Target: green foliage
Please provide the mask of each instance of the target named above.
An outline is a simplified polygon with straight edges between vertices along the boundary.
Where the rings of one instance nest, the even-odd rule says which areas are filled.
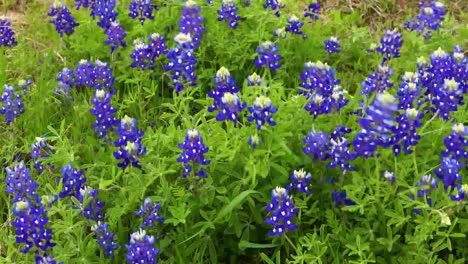
[[[400,57],[389,62],[394,71],[392,95],[405,71],[415,71],[417,57],[427,57],[439,47],[449,52],[458,43],[466,50],[466,14],[462,12],[458,21],[449,12],[441,30],[434,32],[432,39],[424,39],[413,32],[403,31],[403,22],[409,15],[371,27],[366,23],[372,15],[333,9],[316,22],[303,26],[308,39],[294,36],[278,40],[272,34],[275,29],[286,26],[286,17],[291,14],[302,15],[303,1],[290,1],[280,18],[262,8],[260,1],[252,1],[252,7],[239,9],[240,20],[238,29],[231,31],[224,22],[217,21],[218,1],[212,7],[200,0],[206,30],[200,47],[196,50],[198,85],[176,95],[163,65],[167,63],[167,58],[159,58],[155,71],[131,69],[132,40],[157,32],[166,35],[168,48],[173,47],[182,7],[181,1],[170,1],[156,13],[156,19],[142,25],[128,16],[128,0],[118,3],[119,20],[126,30],[128,46],[111,54],[104,42],[105,35],[85,10],[71,10],[80,25],[72,36],[60,38],[46,18],[47,4],[28,3],[18,35],[18,46],[11,49],[0,49],[0,84],[12,84],[21,79],[33,79],[33,87],[25,97],[25,113],[9,126],[0,118],[0,148],[2,167],[13,167],[18,156],[32,167],[33,162],[29,155],[34,138],[45,134],[56,153],[43,161],[54,165],[55,169],[47,169],[40,175],[31,169],[33,179],[39,183],[39,195],[58,194],[63,187],[57,181],[61,174],[59,168],[71,162],[88,177],[87,184],[100,191],[99,198],[105,202],[106,219],[119,244],[115,260],[105,257],[90,229],[91,223],[79,215],[78,201],[60,198],[48,212],[49,223],[56,245],[50,253],[55,259],[69,263],[123,263],[131,234],[139,229],[141,221],[134,213],[148,196],[161,205],[160,213],[166,222],[151,229],[161,250],[158,259],[162,263],[464,263],[468,255],[465,235],[468,231],[467,204],[452,202],[441,184],[431,196],[437,203],[432,207],[423,201],[410,199],[420,188],[414,187],[421,177],[439,167],[440,151],[444,148],[443,138],[451,132],[451,123],[436,119],[417,131],[422,137],[413,154],[393,155],[391,149],[380,149],[380,158],[359,158],[352,163],[358,168],[343,178],[339,169],[328,169],[325,162],[315,162],[303,153],[303,139],[312,128],[329,133],[339,124],[353,129],[353,137],[359,128],[358,117],[347,113],[356,110],[360,101],[361,82],[378,67],[381,57],[365,52],[373,42],[378,42],[386,28],[397,27],[403,35],[404,42]],[[107,61],[113,69],[117,92],[112,101],[119,119],[126,115],[137,118],[139,129],[145,131],[143,142],[148,154],[140,157],[141,170],[135,168],[119,169],[112,153],[117,150],[113,145],[102,145],[91,125],[95,120],[89,111],[93,91],[87,88],[73,89],[74,101],[65,105],[54,93],[57,75],[63,67],[75,68],[80,59]],[[278,110],[274,116],[277,126],[267,126],[259,131],[263,143],[254,151],[246,142],[257,130],[244,113],[237,125],[215,121],[215,114],[206,110],[213,102],[206,94],[213,89],[213,79],[220,66],[227,67],[241,88],[240,99],[250,105],[265,90]],[[350,102],[342,111],[315,119],[304,110],[306,99],[297,93],[304,62],[321,60],[334,67]],[[269,202],[271,189],[289,184],[289,174],[301,167],[312,173],[311,195],[294,197],[299,212],[295,220],[299,228],[281,238],[269,236],[265,207]],[[175,160],[181,154],[177,144],[183,141],[186,129],[197,128],[210,151],[206,155],[212,162],[207,167],[208,178],[197,183],[190,178],[182,178],[183,166]],[[15,242],[11,198],[5,191],[5,170],[0,169],[0,263],[33,263],[35,254],[21,254]],[[256,47],[265,40],[276,40],[283,67],[275,72],[256,68],[253,61]],[[330,194],[335,188],[347,191],[348,197],[357,205],[336,207]],[[332,35],[341,40],[341,54],[327,55],[322,43]],[[269,83],[268,87],[247,87],[246,77],[256,71]],[[468,114],[465,104],[452,116],[456,122],[466,122]],[[394,171],[397,179],[393,185],[380,177],[385,169]],[[443,215],[450,217],[451,225],[441,225]],[[382,10],[394,10],[396,6],[390,4]],[[335,185],[325,183],[327,179],[335,179]],[[70,8],[74,1],[66,1]]]

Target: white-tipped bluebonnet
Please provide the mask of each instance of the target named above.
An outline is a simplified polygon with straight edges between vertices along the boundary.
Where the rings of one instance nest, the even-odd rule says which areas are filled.
[[[79,10],[81,6],[84,8],[91,8],[89,9],[93,10],[95,6],[97,1],[100,1],[98,0],[73,0],[75,1],[76,9]]]
[[[247,79],[247,86],[261,86],[262,82],[262,78],[258,74],[254,72],[253,74],[248,76]]]
[[[108,32],[107,31],[111,25],[111,23],[115,21],[118,14],[115,10],[116,4],[116,0],[97,0],[91,14],[94,18],[94,16],[98,16],[99,18],[99,22],[98,20],[97,25],[103,29],[104,29],[104,32]]]
[[[463,160],[468,159],[468,153],[467,149],[468,145],[468,140],[466,137],[468,134],[468,129],[463,124],[459,123],[453,125],[451,134],[447,137],[444,138],[444,142],[446,149],[440,152],[443,157],[451,157],[459,161]]]
[[[463,167],[463,163],[459,162],[455,159],[448,157],[445,157],[441,158],[441,167],[438,169],[434,171],[434,172],[444,184],[445,189],[446,188],[450,187],[455,188],[458,183],[462,180],[462,177],[459,172]]]
[[[283,38],[283,39],[287,37],[287,32],[285,27],[281,28],[279,28],[274,30],[273,34],[277,37],[279,38]]]
[[[438,1],[431,1],[423,0],[417,5],[421,12],[417,16],[406,21],[404,25],[406,29],[413,31],[416,30],[419,35],[423,35],[426,39],[431,37],[431,32],[436,30],[441,27],[441,22],[444,21],[444,17],[446,13],[444,6],[444,4]]]
[[[217,110],[219,111],[216,117],[217,122],[218,121],[230,120],[234,123],[237,123],[239,113],[241,113],[246,106],[246,104],[241,102],[236,93],[225,92],[221,98],[221,103],[217,105]]]
[[[51,12],[47,15],[54,18],[51,20],[49,22],[55,25],[56,30],[60,35],[60,37],[63,37],[63,34],[71,35],[74,31],[74,28],[80,24],[76,23],[67,6],[63,3],[59,2],[56,2],[50,6],[51,10]]]
[[[223,97],[225,93],[236,94],[240,89],[239,87],[235,86],[236,80],[232,78],[230,73],[228,69],[222,66],[217,72],[214,81],[214,87],[213,91],[208,92],[208,96],[214,99],[213,105],[208,108],[208,111],[212,112],[218,109],[222,109],[224,104],[223,101]]]
[[[257,128],[259,131],[266,122],[272,126],[276,126],[276,122],[273,119],[273,114],[277,113],[278,108],[273,107],[273,105],[270,98],[267,97],[262,95],[262,96],[256,98],[253,107],[248,107],[248,109],[251,114],[248,118],[249,123],[254,121],[257,126]]]
[[[292,15],[287,19],[288,25],[285,29],[286,32],[292,32],[293,34],[302,35],[303,38],[305,38],[308,36],[302,32],[301,29],[303,26],[305,24],[300,22],[298,17],[294,15]]]
[[[271,9],[271,10],[276,11],[275,14],[278,18],[280,15],[279,11],[286,6],[283,2],[283,0],[265,0],[265,4],[263,6],[266,10],[269,6]]]
[[[127,250],[126,258],[128,264],[139,264],[144,263],[153,264],[159,261],[155,258],[159,253],[159,249],[153,248],[156,241],[154,236],[148,236],[144,230],[140,229],[140,230],[136,232],[131,234],[130,239],[130,243],[125,246]]]
[[[6,177],[4,181],[6,185],[6,193],[14,195],[10,202],[14,203],[20,201],[24,201],[30,198],[37,196],[36,192],[38,185],[31,177],[29,167],[28,169],[22,161],[11,169],[7,167],[6,169]]]
[[[90,220],[100,221],[104,221],[104,213],[103,208],[105,204],[104,202],[100,200],[97,196],[99,192],[91,187],[87,186],[82,186],[79,191],[74,195],[81,204],[76,206],[81,210],[80,212],[80,216],[83,216]]]
[[[332,197],[334,201],[336,206],[340,206],[342,205],[346,206],[355,205],[355,202],[347,198],[347,194],[346,191],[342,191],[338,192],[335,190],[333,191],[332,192]]]
[[[198,130],[194,129],[189,129],[186,133],[185,139],[183,143],[179,143],[178,146],[183,150],[179,158],[177,158],[177,161],[183,163],[185,169],[183,175],[184,179],[194,170],[193,166],[196,164],[203,165],[208,165],[210,162],[210,160],[205,159],[204,154],[208,152],[208,147],[206,147],[200,134]],[[196,175],[204,178],[208,178],[204,168],[200,168],[196,174]]]
[[[15,91],[15,87],[4,84],[6,85],[3,86],[4,90],[3,94],[1,94],[0,99],[0,103],[2,103],[0,110],[0,114],[4,115],[6,120],[6,124],[9,125],[24,112],[24,105],[21,101],[22,95]]]
[[[135,212],[136,215],[142,217],[143,221],[142,227],[140,228],[153,227],[153,223],[156,221],[161,224],[165,223],[160,215],[158,215],[160,208],[161,207],[159,203],[154,202],[154,204],[151,199],[152,198],[146,198],[143,204],[138,211]]]
[[[112,257],[110,258],[114,258],[114,253],[113,251],[117,250],[118,246],[118,245],[114,240],[114,233],[109,232],[109,228],[107,223],[104,223],[100,221],[98,221],[98,223],[92,226],[91,229],[94,233],[98,239],[98,242],[101,247],[104,248],[105,252],[106,255]]]
[[[418,107],[422,94],[422,90],[421,83],[418,72],[405,72],[403,78],[402,83],[399,84],[399,89],[397,93],[399,101],[398,106],[399,109],[406,109]]]
[[[463,185],[458,185],[456,186],[457,194],[455,195],[451,195],[451,200],[457,201],[461,201],[466,200],[464,199],[468,197],[468,184],[461,184]]]
[[[37,252],[36,251],[35,260],[36,264],[57,264],[57,261],[50,255],[46,253],[43,254],[45,255],[41,255]],[[63,264],[63,262],[58,262],[58,264]]]
[[[269,235],[273,236],[274,235],[282,236],[285,232],[292,231],[297,229],[297,225],[293,223],[292,218],[297,214],[298,210],[293,203],[290,196],[285,188],[277,187],[271,191],[272,197],[270,203],[266,207],[267,212],[271,213],[270,217],[267,217],[265,220],[268,225],[272,225],[273,229],[269,231]]]
[[[382,173],[382,177],[387,181],[391,183],[394,183],[395,181],[395,176],[394,172],[390,171],[385,171]]]
[[[17,89],[23,90],[23,91],[24,94],[29,93],[27,92],[31,89],[28,87],[32,85],[32,81],[31,79],[27,80],[22,79],[20,80],[19,80],[16,86]]]
[[[397,29],[393,29],[395,30],[387,30],[386,33],[385,37],[381,38],[380,43],[382,44],[376,48],[377,49],[375,50],[383,55],[383,62],[385,62],[391,59],[392,58],[396,58],[400,57],[400,49],[403,43],[402,36],[402,34],[398,33]]]
[[[175,87],[175,90],[177,94],[184,90],[186,85],[188,84],[195,87],[196,83],[197,76],[195,73],[196,65],[197,61],[194,56],[192,39],[191,35],[183,33],[178,33],[174,39],[177,45],[177,46],[173,48],[167,53],[167,57],[169,62],[165,67],[165,71],[172,71],[171,77]]]
[[[367,99],[371,97],[373,93],[382,93],[393,86],[393,83],[389,79],[393,74],[393,70],[389,67],[385,65],[380,64],[377,71],[367,77],[361,84],[362,91],[360,93],[361,95],[365,95]]]
[[[91,114],[95,116],[97,121],[93,124],[93,128],[98,134],[98,138],[102,138],[106,137],[108,131],[113,131],[116,126],[118,128],[119,122],[114,115],[117,110],[116,108],[112,107],[111,102],[112,94],[109,93],[101,89],[97,89],[95,93],[94,97],[91,101],[94,107],[90,110]]]
[[[32,151],[30,155],[34,160],[34,168],[37,169],[39,174],[43,173],[44,167],[42,163],[39,159],[41,159],[48,158],[51,154],[55,154],[55,152],[50,144],[46,143],[46,137],[36,137],[36,139],[35,143],[31,144]],[[52,170],[54,167],[53,165],[49,163],[48,165]]]
[[[437,179],[428,174],[421,177],[420,181],[416,183],[417,188],[418,186],[424,187],[426,188],[418,190],[417,195],[417,196],[421,198],[422,197],[427,196],[429,204],[432,204],[432,200],[428,197],[430,191],[437,188]]]
[[[80,170],[76,170],[74,169],[72,164],[71,163],[61,168],[62,174],[61,178],[57,178],[57,182],[58,182],[62,181],[63,189],[59,194],[60,198],[63,198],[68,196],[72,196],[77,197],[80,191],[84,185],[86,181],[86,177],[82,177],[84,171]]]
[[[303,141],[306,145],[307,146],[303,148],[303,152],[307,155],[313,155],[313,161],[317,161],[320,157],[321,160],[326,160],[329,156],[328,148],[329,150],[328,134],[322,132],[322,131],[317,132],[313,128],[312,131],[308,133],[307,137],[303,139]]]
[[[182,33],[188,34],[191,36],[193,44],[193,49],[197,48],[200,45],[201,39],[205,30],[202,25],[204,21],[200,14],[201,7],[197,6],[196,2],[192,0],[188,0],[185,5],[182,11],[182,16],[179,21],[180,31]]]
[[[240,16],[237,15],[238,8],[235,6],[235,2],[232,0],[222,0],[222,6],[221,10],[218,10],[217,12],[219,16],[217,21],[226,21],[226,22],[230,28],[235,29],[236,29],[238,25],[238,21],[240,20]]]
[[[61,72],[59,74],[56,80],[58,81],[58,86],[53,93],[62,96],[67,100],[73,100],[72,92],[72,88],[73,88],[75,83],[74,76],[75,78],[75,73],[72,69],[64,68],[63,68]]]
[[[90,62],[83,59],[78,63],[78,67],[75,71],[75,83],[77,87],[83,86],[87,86],[91,88],[98,89],[103,89],[112,93],[112,94],[116,93],[113,87],[116,79],[112,76],[113,69],[107,65],[109,64],[96,59],[95,66]]]
[[[167,48],[165,42],[165,36],[157,33],[154,33],[148,36],[150,42],[148,45],[143,39],[136,39],[133,44],[134,46],[134,52],[129,56],[134,60],[130,67],[138,67],[143,70],[147,68],[154,69],[155,65],[156,59],[162,55],[167,53]]]
[[[390,135],[394,128],[394,122],[393,115],[397,110],[397,106],[395,102],[395,98],[391,95],[387,93],[378,93],[372,103],[366,110],[367,115],[359,120],[360,125],[362,129],[356,136],[352,143],[357,154],[366,157],[374,156],[377,146],[381,146],[387,148],[391,146],[392,141]]]
[[[340,44],[340,42],[335,36],[331,36],[329,40],[325,40],[324,42],[324,46],[325,50],[329,53],[327,54],[338,53],[340,52],[339,48]]]
[[[302,169],[298,170],[294,170],[293,174],[290,174],[291,183],[286,186],[286,189],[289,190],[294,189],[298,192],[303,192],[307,194],[305,195],[309,195],[311,192],[308,187],[311,181],[311,174],[303,170],[305,169]]]
[[[7,20],[8,19],[4,16],[0,18],[0,47],[4,46],[9,47],[11,47],[17,45],[17,41],[14,37],[14,32],[12,28],[11,27],[11,23]]]
[[[396,119],[398,125],[394,127],[394,134],[391,140],[393,145],[393,151],[396,157],[400,153],[402,148],[406,153],[411,153],[414,151],[409,147],[416,146],[420,138],[420,135],[418,135],[416,129],[422,126],[421,120],[424,116],[424,115],[414,108],[407,108],[405,112],[399,115]]]
[[[129,7],[128,7],[130,12],[129,16],[134,19],[138,18],[141,24],[143,25],[146,19],[153,20],[154,20],[153,11],[158,7],[154,5],[153,0],[132,0],[130,3]]]
[[[116,132],[119,137],[119,139],[114,142],[114,145],[120,149],[114,153],[114,158],[123,160],[117,165],[124,170],[128,165],[138,168],[142,168],[139,163],[138,156],[146,154],[146,147],[142,146],[142,138],[144,134],[144,131],[139,131],[137,128],[137,124],[136,119],[126,116],[120,121],[120,125]]]
[[[311,0],[306,8],[304,8],[304,17],[310,17],[311,20],[318,20],[319,18],[321,7],[319,2],[317,1],[319,0]]]
[[[260,67],[265,66],[271,70],[274,71],[280,68],[281,68],[281,64],[279,64],[280,59],[281,61],[282,56],[278,54],[277,53],[279,49],[277,45],[270,41],[266,41],[261,43],[261,44],[256,50],[258,54],[258,57],[254,59],[254,64],[255,62],[256,67]]]
[[[86,86],[90,87],[94,84],[92,84],[92,79],[93,65],[90,61],[83,59],[81,59],[78,63],[77,68],[74,72],[75,78],[74,76],[75,84],[77,87]]]
[[[124,39],[126,37],[126,33],[124,28],[121,25],[119,21],[112,21],[109,27],[106,31],[107,39],[103,42],[107,45],[111,45],[111,52],[114,52],[119,46],[126,47],[126,43]]]
[[[331,113],[333,110],[338,111],[349,102],[343,97],[344,90],[339,86],[340,80],[335,78],[335,74],[336,70],[325,63],[319,62],[308,62],[304,64],[305,72],[301,74],[301,78],[302,82],[298,85],[304,89],[299,89],[299,94],[303,94],[310,100],[305,107],[308,112],[316,118],[318,115]]]
[[[350,164],[349,161],[354,160],[357,156],[356,154],[351,152],[349,148],[351,144],[348,142],[346,138],[342,137],[337,139],[330,139],[330,147],[329,156],[331,159],[331,163],[327,164],[327,167],[330,168],[339,167],[344,175],[347,171],[352,171],[356,168]]]

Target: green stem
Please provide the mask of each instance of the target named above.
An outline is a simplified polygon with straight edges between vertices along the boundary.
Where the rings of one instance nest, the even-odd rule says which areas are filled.
[[[299,251],[297,248],[289,238],[285,232],[283,235],[284,238],[285,236],[285,238],[296,252],[300,252]]]

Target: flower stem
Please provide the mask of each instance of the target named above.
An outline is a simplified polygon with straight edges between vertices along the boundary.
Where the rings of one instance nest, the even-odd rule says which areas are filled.
[[[283,235],[285,238],[296,252],[300,252],[299,251],[297,248],[289,238],[285,232]]]

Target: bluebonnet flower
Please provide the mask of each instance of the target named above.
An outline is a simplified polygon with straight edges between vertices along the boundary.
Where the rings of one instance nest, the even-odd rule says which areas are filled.
[[[20,164],[15,165],[13,169],[6,167],[6,177],[4,181],[6,185],[6,194],[13,194],[11,201],[13,203],[20,201],[24,201],[31,197],[35,197],[38,186],[36,182],[32,180],[29,168],[27,168],[23,162],[18,163]]]
[[[307,194],[305,195],[309,195],[311,193],[308,187],[311,181],[311,174],[306,172],[302,168],[298,171],[295,170],[293,174],[290,174],[291,183],[285,187],[288,190],[294,189],[298,192],[303,192]]]
[[[344,92],[339,85],[340,81],[341,80],[335,79],[335,74],[336,70],[325,64],[319,61],[314,63],[308,62],[304,64],[305,72],[301,74],[302,82],[298,85],[304,89],[299,90],[299,94],[303,94],[310,100],[305,107],[305,109],[316,118],[320,114],[326,114],[330,113],[334,110],[338,111],[349,102],[343,96]]]
[[[271,126],[275,126],[277,124],[276,123],[273,119],[273,114],[277,112],[278,108],[273,107],[273,105],[271,101],[268,97],[262,95],[262,96],[256,98],[253,107],[248,107],[249,112],[253,115],[248,117],[248,121],[250,122],[255,121],[258,130],[260,130],[265,123],[268,122]]]
[[[75,85],[78,87],[85,86],[92,87],[92,81],[93,65],[90,61],[83,59],[81,59],[78,64],[77,68],[74,73],[75,75]]]
[[[204,31],[205,31],[204,27],[202,26],[204,19],[200,17],[200,13],[201,7],[197,6],[195,1],[191,0],[188,0],[185,5],[182,11],[182,16],[180,20],[179,19],[180,32],[190,35],[192,38],[193,45],[193,49],[197,48],[200,44],[201,39]]]
[[[75,79],[74,81],[75,73],[73,70],[67,68],[63,68],[61,72],[59,74],[56,80],[58,81],[58,87],[55,89],[54,94],[60,95],[64,97],[68,100],[73,100],[72,93],[71,89],[74,87]]]
[[[212,0],[206,0],[207,3],[211,5],[213,4]]]
[[[36,142],[30,145],[33,151],[30,155],[34,160],[34,168],[37,169],[39,174],[43,173],[44,168],[43,164],[37,159],[41,159],[49,157],[49,154],[55,154],[55,152],[52,148],[52,146],[45,142],[46,137],[36,137]],[[54,167],[53,165],[49,163],[48,165],[52,170]]]
[[[266,223],[273,226],[273,229],[269,231],[269,235],[273,236],[274,235],[282,236],[286,232],[295,230],[298,227],[292,221],[293,217],[297,214],[298,210],[291,201],[292,197],[288,196],[288,192],[285,188],[277,187],[271,191],[272,196],[271,201],[266,207],[267,212],[271,213],[271,216],[265,219]]]
[[[453,125],[451,134],[447,137],[444,138],[444,142],[446,149],[440,152],[443,157],[451,157],[459,161],[463,159],[468,159],[468,153],[467,149],[468,145],[468,140],[466,137],[468,134],[468,130],[463,124],[459,123]]]
[[[407,153],[411,153],[414,151],[409,147],[416,146],[420,138],[420,135],[418,135],[416,129],[422,126],[421,120],[424,115],[414,108],[407,108],[406,111],[397,117],[396,120],[398,124],[394,129],[394,135],[392,139],[394,156],[397,156],[401,151],[401,147]]]
[[[62,198],[69,196],[77,196],[84,185],[86,181],[86,177],[82,177],[84,171],[80,170],[76,170],[74,169],[72,164],[71,163],[61,168],[62,173],[62,177],[61,178],[57,178],[57,182],[60,182],[62,180],[63,189],[64,190],[59,193],[59,197]]]
[[[434,31],[441,27],[441,23],[444,19],[446,13],[443,2],[436,1],[428,2],[430,1],[423,0],[417,5],[420,10],[419,15],[406,21],[404,25],[406,29],[413,31],[416,30],[420,36],[423,33],[425,38],[431,38],[431,31]]]
[[[74,28],[80,24],[76,23],[67,6],[64,4],[60,2],[56,2],[50,6],[51,10],[51,12],[47,15],[54,18],[51,20],[49,22],[55,25],[56,30],[60,35],[60,37],[63,37],[63,34],[71,35],[74,31]]]
[[[116,127],[119,125],[119,121],[115,117],[114,115],[117,110],[116,108],[112,107],[111,102],[112,95],[109,93],[101,89],[95,91],[95,95],[91,102],[94,106],[90,111],[96,118],[96,120],[93,126],[94,130],[98,132],[98,138],[102,138],[106,137],[108,131],[112,131]]]
[[[451,200],[457,201],[461,201],[466,200],[464,199],[468,197],[468,184],[464,184],[460,185],[457,185],[457,194],[455,195],[451,195]]]
[[[217,11],[218,15],[219,15],[218,20],[219,21],[226,21],[226,22],[230,28],[235,29],[236,29],[238,25],[238,21],[240,20],[240,16],[237,15],[238,8],[235,5],[234,1],[232,0],[222,0],[222,9]]]
[[[462,177],[459,173],[460,169],[463,167],[463,163],[459,162],[455,159],[447,157],[443,157],[442,159],[441,157],[441,167],[433,172],[435,172],[435,173],[444,184],[444,188],[452,187],[452,189],[456,187],[457,183],[457,181],[461,181]]]
[[[136,39],[134,42],[134,53],[129,56],[134,60],[130,67],[138,67],[143,70],[147,68],[154,69],[155,65],[155,60],[163,54],[167,54],[167,48],[165,42],[165,35],[162,36],[157,33],[154,33],[148,36],[150,43],[146,44],[142,39]]]
[[[399,101],[398,108],[401,109],[407,109],[415,107],[420,104],[414,104],[419,102],[420,98],[422,89],[420,80],[418,72],[405,72],[402,83],[399,85],[399,89],[397,93]]]
[[[109,27],[106,31],[106,33],[108,37],[104,42],[107,46],[108,45],[112,44],[111,48],[111,52],[114,52],[119,46],[126,47],[126,41],[125,43],[124,39],[126,36],[125,30],[121,25],[119,21],[112,21]]]
[[[426,88],[425,96],[427,96],[427,100],[430,104],[432,113],[439,112],[439,116],[448,121],[450,117],[450,113],[457,110],[459,105],[463,105],[463,94],[468,90],[468,77],[468,60],[464,58],[461,48],[459,46],[455,46],[454,51],[449,55],[440,48],[431,54],[430,57],[431,64],[427,64],[424,59],[418,60],[418,69],[421,79],[422,87]]]
[[[57,264],[57,261],[53,259],[54,258],[50,255],[46,253],[42,256],[36,252],[35,260],[36,264]],[[63,262],[59,262],[58,264],[63,264]]]
[[[179,33],[174,39],[177,44],[177,46],[173,48],[168,52],[167,56],[169,63],[165,66],[165,70],[174,72],[171,75],[171,76],[175,86],[175,90],[177,94],[181,92],[185,87],[185,84],[190,84],[191,86],[195,86],[197,77],[194,72],[196,68],[197,61],[194,56],[192,39],[190,35],[183,33]]]
[[[259,145],[261,144],[261,138],[256,134],[252,135],[251,135],[248,140],[248,144],[254,149]]]
[[[79,10],[82,5],[84,9],[85,8],[91,8],[89,9],[93,10],[95,6],[97,1],[100,1],[98,0],[74,0],[76,3],[76,10]]]
[[[304,153],[307,155],[313,155],[313,161],[317,161],[320,157],[321,160],[326,160],[329,156],[328,148],[329,150],[328,134],[322,132],[322,131],[317,132],[313,128],[312,131],[308,133],[307,137],[303,139],[303,142],[306,143],[306,147],[303,148]]]
[[[119,128],[116,132],[119,136],[119,139],[114,143],[116,147],[120,147],[118,151],[114,152],[114,157],[117,159],[122,159],[122,162],[117,165],[123,169],[125,169],[130,163],[132,167],[141,168],[138,161],[137,157],[146,154],[146,148],[141,145],[142,138],[144,134],[144,131],[139,131],[137,128],[137,124],[136,120],[125,115],[125,117],[121,120]]]
[[[254,72],[253,74],[248,76],[247,79],[247,86],[261,86],[262,80],[262,79],[258,74]]]
[[[302,35],[304,39],[305,38],[308,36],[302,32],[301,29],[303,26],[305,24],[300,22],[298,17],[294,15],[292,15],[287,20],[289,24],[286,28],[286,32],[292,32],[293,34]]]
[[[305,11],[304,17],[310,17],[311,20],[317,20],[319,19],[320,11],[321,7],[319,2],[316,0],[311,0],[308,6],[309,7],[304,8],[304,13]]]
[[[126,245],[127,253],[126,258],[129,264],[152,263],[157,263],[156,255],[159,254],[159,249],[154,248],[155,240],[154,236],[147,235],[145,231],[140,229],[140,231],[131,234],[130,239],[130,244]]]
[[[24,253],[28,253],[34,246],[44,251],[55,246],[55,243],[51,243],[52,235],[51,236],[52,230],[46,227],[49,219],[46,215],[46,212],[42,204],[35,202],[32,200],[27,199],[23,201],[18,201],[14,204],[13,215],[17,218],[11,223],[16,229],[15,233],[16,235],[16,243],[23,243],[26,245],[20,250]]]
[[[76,206],[81,209],[80,216],[83,216],[90,220],[101,221],[104,219],[104,213],[103,208],[105,204],[104,202],[97,198],[99,192],[91,187],[86,186],[82,186],[79,191],[74,195],[81,204]]]
[[[0,47],[4,46],[9,47],[11,47],[17,45],[17,41],[14,37],[14,32],[11,27],[11,23],[9,22],[5,16],[3,16],[0,20]]]
[[[94,16],[98,16],[99,17],[99,21],[97,23],[98,26],[102,28],[106,33],[109,28],[110,28],[111,24],[111,23],[115,21],[118,14],[115,10],[116,4],[116,0],[97,0],[93,10],[91,14],[94,18]]]
[[[287,37],[287,34],[286,29],[284,26],[283,28],[279,28],[274,31],[274,35],[279,38],[283,38],[283,39]]]
[[[265,4],[263,6],[266,10],[269,6],[271,9],[271,10],[276,11],[275,14],[278,18],[280,15],[279,11],[282,7],[283,8],[286,6],[283,2],[282,4],[282,0],[265,0]]]
[[[352,129],[348,128],[344,126],[336,126],[335,130],[332,132],[330,136],[331,138],[332,139],[336,141],[339,140],[352,132]]]
[[[108,224],[100,221],[98,221],[98,223],[92,226],[91,229],[94,233],[98,239],[98,242],[100,246],[104,248],[105,252],[106,255],[112,257],[110,258],[114,258],[114,254],[113,251],[118,249],[118,245],[114,240],[114,233],[109,232],[108,228]]]
[[[91,83],[90,87],[97,89],[97,90],[102,89],[108,89],[112,94],[116,91],[112,88],[115,82],[115,78],[112,75],[112,73],[113,69],[107,65],[109,64],[98,60],[96,60],[95,65],[91,73]]]
[[[143,218],[143,222],[142,227],[143,229],[147,227],[153,227],[154,220],[161,224],[164,223],[163,218],[159,215],[158,215],[160,208],[160,204],[155,202],[153,203],[151,199],[152,198],[147,198],[144,200],[144,204],[140,207],[140,210],[136,211],[135,214]]]
[[[332,193],[332,197],[334,201],[336,206],[340,206],[342,205],[347,206],[354,205],[357,204],[353,201],[347,198],[347,194],[346,191],[337,192],[335,189]]]
[[[367,116],[359,120],[362,129],[356,136],[352,144],[353,144],[356,153],[360,156],[369,157],[374,156],[377,146],[381,146],[385,148],[389,148],[392,142],[390,135],[394,128],[393,114],[397,111],[397,106],[395,103],[395,98],[391,95],[387,93],[378,93],[370,107],[366,108]]]
[[[198,130],[194,129],[189,129],[186,133],[185,139],[183,143],[179,143],[178,146],[183,150],[180,156],[177,160],[179,162],[184,163],[185,170],[182,176],[185,178],[191,173],[195,164],[204,165],[208,165],[210,162],[210,160],[205,159],[204,154],[208,152],[208,149],[205,145],[201,136],[200,135]],[[196,175],[207,179],[207,175],[203,167],[196,174]]]
[[[279,60],[281,60],[282,56],[277,54],[278,50],[279,50],[277,45],[270,41],[266,41],[261,43],[261,44],[256,50],[259,56],[259,57],[254,59],[254,62],[257,68],[258,67],[267,66],[270,70],[274,71],[280,68],[281,68],[281,64],[279,64]]]
[[[222,109],[224,104],[222,100],[225,93],[236,94],[241,89],[235,85],[236,81],[234,78],[231,78],[231,75],[228,69],[222,66],[217,72],[214,81],[215,85],[213,91],[208,92],[208,96],[214,99],[213,105],[207,109],[211,112],[217,109]]]
[[[382,177],[387,181],[391,183],[394,183],[395,181],[395,176],[394,172],[390,171],[385,171],[382,173]]]
[[[340,42],[336,37],[332,36],[331,36],[329,40],[325,40],[324,42],[324,46],[325,50],[329,53],[327,54],[338,53],[340,52],[339,48],[340,44]]]
[[[23,93],[26,94],[29,90],[29,86],[33,85],[32,84],[32,80],[25,80],[21,79],[23,80],[19,80],[17,86],[15,86],[19,89],[23,90]]]
[[[138,17],[140,21],[141,24],[143,25],[146,19],[153,20],[154,20],[153,11],[155,7],[152,0],[132,0],[129,6],[129,10],[130,10],[129,16],[134,19]]]
[[[379,92],[377,93],[382,93],[391,88],[393,84],[389,79],[393,74],[393,70],[389,67],[381,64],[376,72],[368,76],[365,81],[361,83],[362,90],[360,93],[361,95],[365,95],[367,99],[374,93]]]
[[[221,100],[221,104],[218,105],[218,109],[219,111],[216,117],[217,122],[218,121],[223,121],[227,119],[231,120],[233,123],[237,123],[238,118],[238,114],[246,107],[246,104],[241,102],[236,93],[225,92],[222,97]]]
[[[350,152],[349,148],[350,144],[344,137],[337,139],[330,139],[331,150],[329,151],[329,155],[331,159],[331,163],[326,166],[329,168],[333,168],[338,166],[344,175],[347,171],[351,171],[355,170],[355,167],[350,165],[349,161],[354,159],[358,156],[354,153]]]
[[[20,114],[24,113],[24,105],[21,101],[22,95],[16,92],[13,86],[9,86],[5,84],[3,88],[4,88],[4,92],[3,93],[0,97],[0,102],[4,102],[1,108],[0,109],[0,114],[1,114],[5,115],[6,123],[8,126],[15,119],[19,117]]]
[[[384,56],[383,58],[383,62],[390,60],[392,58],[396,58],[400,57],[400,49],[403,43],[402,36],[400,33],[398,33],[396,29],[392,30],[387,30],[386,33],[385,37],[381,38],[380,42],[381,44],[380,46],[376,48],[376,51],[380,53]]]
[[[424,175],[416,185],[417,186],[422,186],[427,188],[419,190],[418,189],[417,196],[420,197],[420,198],[426,196],[428,197],[430,191],[437,188],[437,182],[436,178],[435,178],[430,175]],[[429,197],[428,202],[430,204],[432,204],[432,199],[431,201]]]

